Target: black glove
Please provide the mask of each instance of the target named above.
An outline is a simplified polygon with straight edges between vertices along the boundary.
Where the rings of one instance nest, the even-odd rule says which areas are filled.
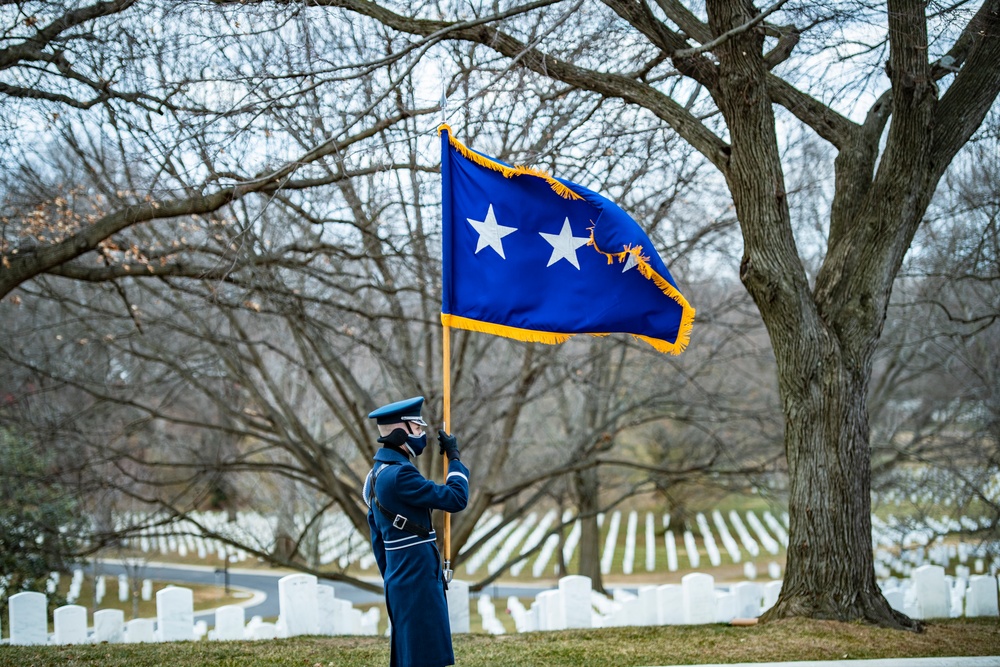
[[[446,454],[449,460],[459,460],[459,451],[456,438],[452,435],[448,434],[443,430],[438,430],[438,438],[440,445],[440,454],[444,455]]]

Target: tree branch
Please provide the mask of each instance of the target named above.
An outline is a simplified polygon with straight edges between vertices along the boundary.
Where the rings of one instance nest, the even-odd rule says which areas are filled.
[[[964,53],[968,54],[958,74],[938,104],[932,149],[933,161],[940,176],[954,156],[980,125],[1000,92],[1000,69],[997,65],[1000,60],[1000,0],[986,0],[972,19],[953,49],[957,59]]]
[[[280,189],[288,178],[302,165],[311,163],[329,155],[343,152],[348,146],[374,135],[407,117],[437,111],[436,107],[431,109],[404,111],[375,123],[370,127],[340,141],[331,139],[275,170],[261,173],[245,181],[222,188],[208,195],[197,194],[184,199],[161,201],[150,200],[123,208],[104,216],[65,240],[26,252],[10,251],[2,253],[3,267],[0,271],[0,300],[20,284],[95,249],[103,241],[121,231],[137,224],[156,220],[210,213],[251,193]]]
[[[675,53],[675,57],[680,58],[692,57],[698,55],[709,52],[726,41],[753,28],[761,22],[768,16],[782,7],[789,0],[779,0],[775,4],[755,16],[750,20],[725,32],[717,37],[698,47],[682,50]]]
[[[506,57],[520,61],[527,69],[581,89],[636,104],[649,110],[666,122],[689,143],[722,171],[726,171],[729,149],[726,143],[673,99],[653,87],[622,75],[605,73],[576,66],[532,47],[497,29],[481,23],[433,21],[402,16],[368,0],[316,0],[316,5],[342,8],[357,14],[367,16],[396,31],[419,36],[436,36],[481,44]],[[554,0],[545,0],[509,10],[504,16],[531,10],[550,4]],[[488,20],[494,21],[504,17],[498,14]],[[233,0],[216,0],[227,3]]]

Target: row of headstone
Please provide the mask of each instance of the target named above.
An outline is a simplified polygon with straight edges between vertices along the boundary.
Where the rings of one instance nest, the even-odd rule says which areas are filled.
[[[107,609],[96,611],[93,616],[93,632],[88,632],[87,607],[71,604],[54,609],[52,644],[74,644],[94,642],[131,643],[195,639],[204,633],[204,627],[196,628],[193,618],[193,594],[190,589],[179,587],[167,587],[156,594],[157,615],[155,632],[153,619],[135,619],[125,622],[123,610]],[[47,606],[46,594],[34,592],[23,592],[11,596],[8,601],[11,645],[49,644]]]
[[[967,578],[945,576],[944,567],[937,565],[924,565],[914,569],[911,579],[905,580],[890,578],[883,583],[883,594],[893,608],[917,619],[996,616],[1000,615],[998,604],[998,578],[992,575],[971,575]]]
[[[276,636],[282,638],[303,635],[377,635],[380,616],[380,607],[372,607],[366,613],[354,608],[350,601],[336,597],[334,586],[320,584],[315,576],[307,574],[292,574],[279,579],[279,616],[273,630]],[[267,633],[271,632],[266,623],[256,623],[255,628]]]
[[[116,521],[124,529],[129,526],[146,525],[125,543],[144,553],[176,554],[182,557],[197,553],[199,558],[216,558],[239,562],[249,558],[246,550],[232,548],[224,540],[199,536],[199,525],[216,534],[267,551],[274,548],[277,531],[276,517],[253,512],[240,512],[234,522],[222,512],[196,513],[191,522],[183,521],[170,525],[159,525],[157,515],[125,514]],[[491,575],[511,559],[512,555],[532,551],[543,538],[545,543],[533,559],[527,558],[511,567],[515,576],[530,563],[533,577],[541,577],[553,572],[549,565],[559,542],[558,536],[545,536],[557,515],[550,510],[541,521],[536,513],[506,525],[482,545],[465,564],[466,572],[471,575],[485,564]],[[322,564],[336,562],[343,567],[356,562],[366,571],[375,565],[366,536],[360,535],[345,515],[333,514],[320,525],[319,559]],[[683,538],[689,566],[693,568],[701,566],[696,536],[704,545],[709,561],[715,566],[721,564],[718,547],[711,529],[702,515],[699,520],[699,532]],[[602,571],[609,574],[619,554],[618,534],[622,518],[620,510],[611,513],[601,561]],[[638,535],[638,511],[628,513],[624,557],[620,566],[627,573],[633,571]],[[730,559],[735,563],[741,562],[740,546],[732,537],[721,514],[715,513],[713,520]],[[654,515],[647,511],[645,523],[646,571],[654,571],[656,564],[656,537],[653,533]],[[474,530],[468,544],[476,544],[481,537],[496,529],[503,519],[499,513],[485,514]],[[755,557],[756,541],[751,538],[737,513],[731,511],[730,518],[746,552]],[[563,544],[563,561],[569,562],[579,541],[580,523],[575,521],[568,538]],[[669,571],[676,571],[671,552],[676,556],[676,545],[666,543]],[[665,529],[669,521],[668,515],[663,517]],[[295,516],[297,526],[304,518]],[[603,523],[604,515],[598,515],[599,523]],[[569,519],[564,513],[563,523]]]
[[[279,617],[277,623],[268,623],[255,616],[247,625],[243,606],[229,605],[218,608],[215,613],[215,628],[207,634],[211,640],[264,639],[310,634],[321,635],[377,635],[380,616],[379,607],[373,607],[366,612],[354,608],[350,601],[336,598],[333,586],[318,584],[315,576],[296,573],[279,579]],[[52,644],[161,642],[195,640],[207,633],[206,623],[194,621],[193,590],[183,587],[169,586],[156,593],[156,620],[139,618],[125,622],[123,610],[113,609],[98,610],[93,616],[93,632],[88,631],[87,609],[79,605],[64,605],[54,610]],[[49,644],[46,594],[25,591],[9,597],[10,644]]]
[[[704,514],[698,512],[696,518],[705,548],[711,564],[715,567],[721,566],[721,556],[710,527]]]
[[[774,555],[787,546],[788,513],[778,518],[770,512],[733,511],[728,512],[728,522],[720,511],[711,512],[711,523],[701,514],[697,515],[697,532],[679,535],[663,532],[668,571],[679,570],[677,537],[683,537],[683,550],[691,569],[702,567],[701,557],[705,555],[713,566],[721,565],[719,541],[733,564],[758,557],[762,550]],[[915,567],[928,563],[945,565],[956,557],[960,562],[982,560],[986,557],[967,548],[956,554],[954,545],[931,544],[943,532],[981,527],[981,519],[963,517],[930,519],[925,527],[906,530],[901,539],[893,539],[880,523],[877,517],[873,517],[873,541],[884,548],[885,554],[876,558],[878,577],[884,578],[895,573],[909,575]],[[504,526],[465,563],[465,571],[471,576],[485,563],[490,573],[494,573],[515,555],[537,549],[540,539],[546,541],[532,558],[525,558],[511,569],[516,574],[530,563],[532,577],[542,577],[553,572],[552,557],[560,542],[556,535],[545,536],[556,515],[550,510],[540,523],[536,513]],[[320,558],[323,563],[338,561],[342,566],[358,561],[365,570],[375,564],[368,543],[343,515],[333,515],[322,524]],[[177,533],[156,533],[163,528],[148,528],[136,541],[145,541],[144,550],[159,548],[162,552],[192,553],[196,550],[202,558],[216,551],[222,556],[243,560],[247,553],[225,547],[224,542],[198,537],[193,525],[169,528]],[[272,542],[276,525],[275,518],[253,513],[240,513],[236,522],[228,522],[224,513],[206,513],[198,515],[197,520],[220,534],[248,541],[266,550]],[[622,558],[620,568],[626,574],[634,571],[640,522],[636,511],[629,512],[623,557],[618,538],[622,512],[610,513],[601,560],[602,572],[609,573],[616,567],[615,558]],[[654,515],[647,511],[645,525],[646,571],[655,570],[657,545],[653,531]],[[474,530],[472,545],[502,523],[501,514],[491,513],[484,516]],[[563,562],[570,562],[579,540],[580,524],[577,520],[563,545]],[[986,569],[992,574],[1000,570],[1000,559],[995,559],[977,570],[977,574]],[[921,558],[908,560],[906,554],[920,548],[927,549]],[[891,559],[901,541],[905,549],[903,554]],[[663,529],[667,528],[669,520],[665,515]],[[886,524],[897,524],[891,516]]]
[[[635,594],[616,588],[611,600],[591,590],[591,580],[587,577],[574,575],[561,578],[556,589],[540,592],[528,608],[516,597],[509,597],[507,608],[519,632],[633,625],[676,625],[727,622],[739,617],[754,618],[775,603],[782,583],[777,581],[762,585],[752,582],[741,582],[726,590],[716,590],[713,576],[702,573],[692,573],[682,577],[682,583],[640,587]]]
[[[71,604],[76,603],[81,594],[84,577],[82,569],[75,567],[66,597],[67,602]],[[131,597],[130,585],[127,575],[121,574],[117,576],[118,596],[119,602],[127,602]],[[98,575],[95,579],[94,602],[100,605],[108,589],[104,575]],[[152,599],[152,581],[148,579],[143,579],[141,589],[141,600],[148,601]],[[51,595],[55,593],[58,587],[60,576],[58,572],[53,572],[47,582],[47,593]]]
[[[691,573],[682,578],[681,583],[639,587],[636,594],[617,588],[610,599],[591,590],[591,579],[576,575],[560,578],[557,588],[540,592],[528,608],[516,597],[508,597],[507,610],[519,632],[633,625],[676,625],[726,623],[738,618],[755,618],[775,604],[780,593],[782,581],[773,581],[763,584],[745,581],[723,588],[716,588],[713,576],[703,573]],[[998,616],[998,578],[993,576],[974,575],[968,580],[947,581],[941,566],[924,566],[917,569],[912,580],[886,587],[883,593],[892,606],[914,618],[923,619],[962,616]],[[449,608],[459,609],[464,604],[465,623],[453,621],[453,632],[468,632],[468,585],[456,581],[449,593]]]
[[[931,520],[923,527],[890,515],[884,520],[873,514],[872,521],[872,533],[876,574],[881,580],[897,575],[909,577],[917,567],[930,564],[937,565],[953,570],[956,577],[967,579],[973,574],[1000,574],[1000,558],[997,554],[999,544],[983,542],[973,545],[960,540],[956,543],[944,541],[943,531],[954,531],[973,520],[963,516],[960,521],[946,518],[937,521]]]
[[[541,543],[550,527],[555,521],[558,513],[554,510],[549,510],[542,518],[528,536],[521,547],[519,554],[524,555],[530,552]],[[512,576],[518,576],[527,563],[527,558],[523,558],[514,564],[509,571]]]

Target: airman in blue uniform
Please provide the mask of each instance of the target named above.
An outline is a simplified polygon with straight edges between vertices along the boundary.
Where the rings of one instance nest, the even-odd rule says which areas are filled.
[[[455,664],[441,560],[431,519],[432,509],[458,513],[467,506],[470,472],[460,460],[456,438],[442,431],[437,432],[441,452],[449,457],[449,469],[444,484],[439,485],[423,477],[409,458],[419,456],[426,446],[425,422],[420,418],[424,397],[415,397],[384,406],[370,413],[368,417],[376,420],[383,446],[374,457],[374,467],[364,482],[363,497],[369,508],[368,516],[373,550],[384,584],[386,604],[391,625],[391,667],[441,667]]]

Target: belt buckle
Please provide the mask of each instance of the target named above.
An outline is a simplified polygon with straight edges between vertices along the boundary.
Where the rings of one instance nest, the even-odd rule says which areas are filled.
[[[395,518],[392,523],[393,527],[398,529],[403,530],[407,522],[407,518],[402,515],[397,514]]]

